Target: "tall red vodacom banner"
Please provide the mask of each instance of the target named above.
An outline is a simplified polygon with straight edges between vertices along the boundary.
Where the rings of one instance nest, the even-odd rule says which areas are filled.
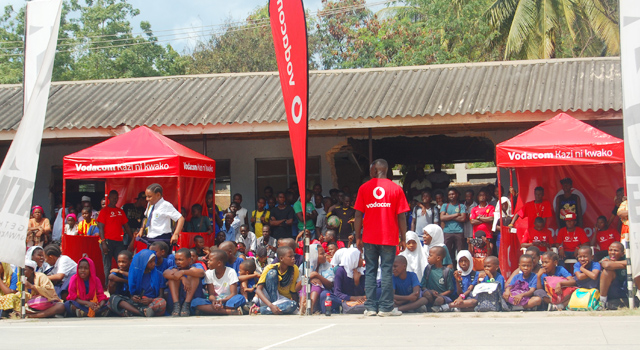
[[[308,113],[308,53],[306,20],[302,0],[269,0],[269,7],[270,23],[273,38],[288,125],[302,208],[303,222],[306,222],[306,171],[307,149]],[[309,239],[305,237],[305,275],[309,277]],[[310,315],[310,290],[307,279],[306,284],[307,298],[306,313]]]

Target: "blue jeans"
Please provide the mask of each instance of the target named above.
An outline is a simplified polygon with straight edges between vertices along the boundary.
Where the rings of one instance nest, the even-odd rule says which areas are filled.
[[[279,281],[278,276],[278,272],[276,269],[272,269],[267,272],[267,274],[263,291],[271,303],[275,303],[278,299],[278,287]],[[284,314],[293,314],[297,308],[297,303],[293,300],[287,300],[287,301],[279,303],[278,307],[282,312]],[[268,306],[260,306],[260,313],[264,315],[272,315],[273,313]],[[296,283],[293,280],[292,283]]]
[[[366,300],[364,304],[365,308],[369,311],[382,312],[388,312],[393,310],[394,296],[394,292],[392,278],[392,266],[395,259],[396,247],[387,245],[379,245],[364,243],[364,249],[366,269],[365,276],[365,288]],[[381,293],[379,297],[377,291],[377,272],[379,264],[380,259],[381,279]]]

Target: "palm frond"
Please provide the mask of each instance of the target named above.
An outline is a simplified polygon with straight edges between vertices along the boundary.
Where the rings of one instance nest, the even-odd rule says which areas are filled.
[[[538,17],[538,5],[536,0],[520,0],[517,5],[510,28],[505,51],[505,58],[509,58],[511,56],[521,52],[524,43],[530,39],[531,33],[535,33],[539,18]]]
[[[580,0],[590,25],[598,37],[604,42],[607,47],[606,49],[609,54],[616,55],[620,53],[620,40],[619,25],[606,15],[603,4],[602,4],[601,0]]]

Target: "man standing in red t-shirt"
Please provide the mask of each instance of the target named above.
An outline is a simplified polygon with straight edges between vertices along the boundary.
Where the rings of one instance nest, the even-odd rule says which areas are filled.
[[[357,247],[362,251],[364,249],[366,269],[365,278],[366,307],[365,316],[398,316],[402,314],[398,309],[393,307],[394,301],[394,292],[392,278],[392,268],[395,258],[396,246],[400,245],[401,252],[405,249],[406,220],[405,215],[410,209],[402,188],[387,178],[388,164],[385,159],[378,159],[371,164],[370,171],[371,180],[362,185],[359,189],[355,205],[356,212],[354,226]],[[381,297],[377,299],[377,281],[376,281],[379,259],[381,272]]]
[[[108,282],[108,278],[110,274],[112,258],[117,260],[118,254],[126,248],[123,242],[123,230],[131,237],[133,237],[128,224],[128,219],[124,211],[116,206],[119,196],[117,190],[110,190],[108,197],[109,205],[101,210],[97,219],[100,238],[100,245],[103,255],[103,262],[105,277],[105,286]]]
[[[493,222],[495,209],[494,206],[488,204],[487,199],[487,191],[483,189],[478,192],[477,200],[478,198],[478,205],[471,209],[469,218],[473,229],[473,238],[476,238],[475,233],[479,231],[484,231],[489,242],[489,253],[493,252],[495,243],[496,242],[491,231],[491,226]]]
[[[516,214],[511,221],[510,228],[514,225],[518,218],[527,218],[527,229],[533,230],[535,225],[535,219],[539,217],[544,219],[544,227],[546,228],[548,224],[547,218],[553,217],[552,206],[548,200],[543,200],[544,196],[544,188],[539,186],[534,189],[534,201],[527,202]]]

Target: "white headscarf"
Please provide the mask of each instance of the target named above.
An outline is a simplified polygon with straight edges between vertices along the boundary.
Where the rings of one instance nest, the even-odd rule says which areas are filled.
[[[497,205],[494,212],[494,218],[492,227],[492,231],[496,231],[497,227],[497,223],[499,222],[501,214],[501,210],[502,212],[502,217],[512,217],[512,209],[510,200],[506,197],[502,196],[500,201],[500,205]],[[506,211],[502,211],[502,204],[507,202],[508,206],[508,207]]]
[[[341,266],[341,264],[343,257],[345,254],[348,248],[343,248],[339,249],[335,252],[333,258],[332,256],[331,265],[334,267]]]
[[[407,271],[416,273],[419,281],[421,281],[423,276],[424,270],[428,264],[427,260],[423,252],[423,249],[418,236],[414,231],[408,231],[406,234],[406,242],[415,241],[417,244],[417,248],[412,252],[406,249],[399,254],[403,256],[407,259]]]
[[[425,250],[428,252],[430,248],[438,246],[445,246],[444,241],[444,236],[442,228],[438,225],[434,224],[429,224],[423,229],[424,233],[426,233],[432,237],[432,241],[428,244],[428,248]]]
[[[25,260],[29,260],[33,261],[32,255],[36,249],[44,249],[40,246],[31,246],[27,251],[25,255]],[[44,264],[40,267],[36,267],[36,272],[40,272],[44,273],[45,271],[49,269],[50,266],[45,262],[42,263]]]
[[[30,267],[34,269],[34,271],[37,270],[37,263],[34,261],[30,259],[25,259],[25,267]]]
[[[357,248],[345,248],[346,252],[342,255],[340,264],[345,270],[349,278],[353,278],[353,270],[357,268],[361,254]]]
[[[457,270],[460,271],[462,276],[466,276],[470,274],[473,270],[473,259],[471,253],[467,250],[462,250],[460,251],[459,251],[456,258],[457,264]],[[467,270],[462,270],[459,262],[462,257],[463,259],[463,257],[467,258],[469,262],[469,266]]]

